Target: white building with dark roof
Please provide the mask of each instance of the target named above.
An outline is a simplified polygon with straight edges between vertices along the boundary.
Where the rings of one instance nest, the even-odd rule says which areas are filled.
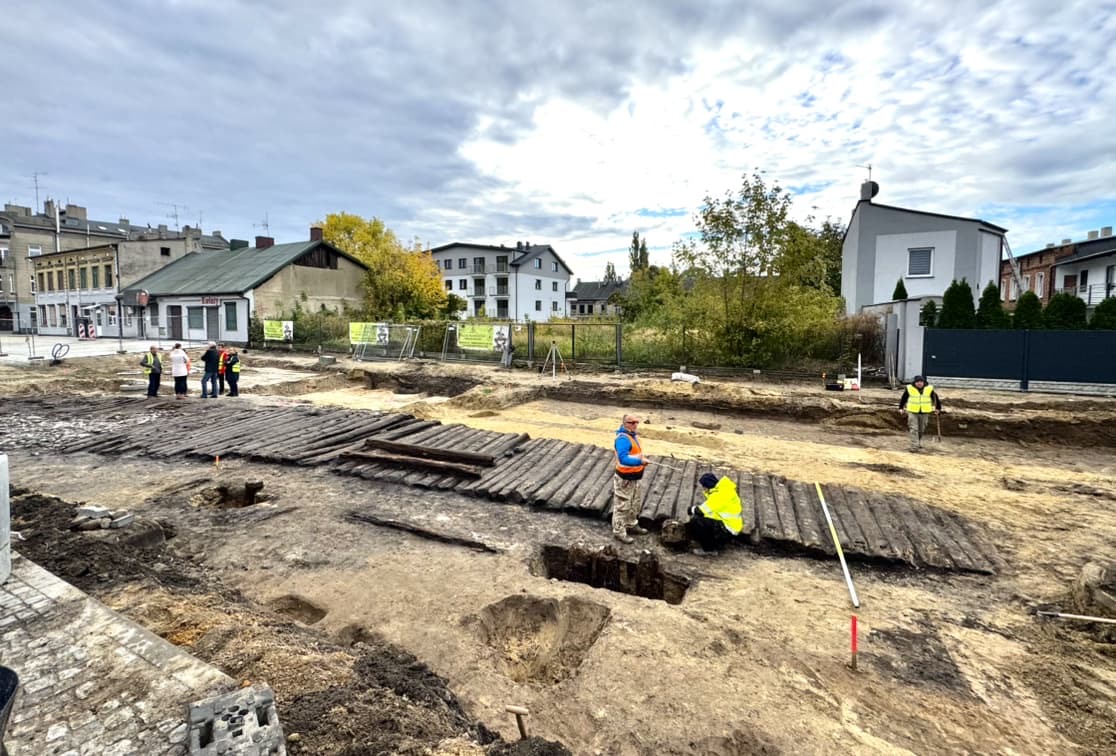
[[[550,245],[533,245],[528,242],[517,242],[515,247],[455,242],[434,248],[431,253],[439,268],[447,293],[453,293],[467,301],[465,316],[538,322],[568,317],[567,294],[572,271]]]

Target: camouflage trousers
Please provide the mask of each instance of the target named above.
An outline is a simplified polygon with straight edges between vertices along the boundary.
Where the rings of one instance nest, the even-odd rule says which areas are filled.
[[[927,430],[929,423],[930,414],[924,413],[920,413],[908,412],[908,421],[910,441],[910,450],[915,451],[921,449],[921,441]]]
[[[613,479],[613,498],[612,529],[614,534],[619,535],[626,534],[627,528],[637,525],[638,516],[642,505],[641,492],[641,480],[628,480],[614,474]]]

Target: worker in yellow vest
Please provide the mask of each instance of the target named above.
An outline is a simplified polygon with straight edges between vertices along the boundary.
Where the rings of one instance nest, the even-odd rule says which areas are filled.
[[[729,544],[743,529],[742,504],[734,481],[727,477],[718,478],[715,474],[706,472],[699,479],[705,501],[690,508],[691,519],[687,525],[687,533],[691,539],[697,542],[700,548],[694,550],[695,554],[702,555],[714,553]]]
[[[241,363],[237,349],[229,346],[225,360],[226,379],[228,384],[230,397],[235,397],[239,395],[239,376],[241,369]]]
[[[162,364],[157,345],[150,345],[149,352],[145,354],[140,363],[145,375],[148,379],[147,398],[157,398],[161,380]]]
[[[919,453],[922,449],[922,438],[928,426],[929,418],[931,413],[939,413],[941,409],[941,402],[932,385],[928,384],[924,376],[916,375],[911,383],[907,386],[900,399],[899,410],[907,414],[910,440],[910,451]]]

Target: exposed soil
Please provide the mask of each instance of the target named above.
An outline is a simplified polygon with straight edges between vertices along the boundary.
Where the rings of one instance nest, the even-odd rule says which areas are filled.
[[[608,446],[624,411],[643,415],[642,437],[651,454],[708,460],[758,472],[909,496],[963,515],[991,537],[1009,566],[998,576],[952,575],[852,564],[862,604],[859,669],[848,669],[850,603],[836,563],[731,549],[712,559],[670,552],[649,535],[615,551],[630,584],[652,554],[663,593],[668,575],[685,582],[676,604],[625,589],[618,568],[613,584],[581,580],[546,564],[545,551],[600,553],[611,541],[606,523],[332,475],[323,469],[283,468],[221,458],[221,481],[213,481],[213,465],[21,452],[19,422],[0,427],[19,493],[13,502],[14,528],[27,537],[16,549],[240,680],[273,686],[292,753],[591,754],[627,756],[776,753],[1110,753],[1116,750],[1116,646],[1093,626],[1039,620],[1036,606],[1074,607],[1070,589],[1086,561],[1116,562],[1116,400],[943,390],[942,438],[921,455],[909,455],[895,391],[823,392],[815,386],[733,381],[673,385],[666,376],[593,374],[557,380],[524,371],[403,363],[318,366],[313,358],[254,356],[242,378],[246,403],[299,401],[411,413],[444,422]],[[0,373],[0,393],[113,390],[124,364],[108,358],[87,364],[67,360],[64,381],[40,370]],[[77,533],[67,529],[77,500],[131,509],[141,516],[134,531]],[[398,524],[416,519],[450,539],[442,544],[350,517],[355,510]],[[528,707],[530,740],[520,741],[508,704]],[[248,480],[265,483],[255,504],[227,496]],[[34,424],[35,433],[61,433],[71,421],[61,416]],[[80,432],[112,432],[107,419]]]

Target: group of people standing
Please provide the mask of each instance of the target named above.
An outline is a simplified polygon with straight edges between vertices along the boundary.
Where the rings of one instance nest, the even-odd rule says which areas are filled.
[[[201,398],[215,398],[226,393],[231,397],[239,396],[239,378],[241,363],[237,348],[210,341],[201,358],[203,366],[202,389]],[[175,399],[185,399],[188,393],[188,377],[192,371],[192,360],[180,343],[175,343],[168,356],[174,383]],[[157,397],[161,382],[163,364],[157,345],[151,345],[148,353],[141,359],[141,365],[148,380],[147,398]]]

